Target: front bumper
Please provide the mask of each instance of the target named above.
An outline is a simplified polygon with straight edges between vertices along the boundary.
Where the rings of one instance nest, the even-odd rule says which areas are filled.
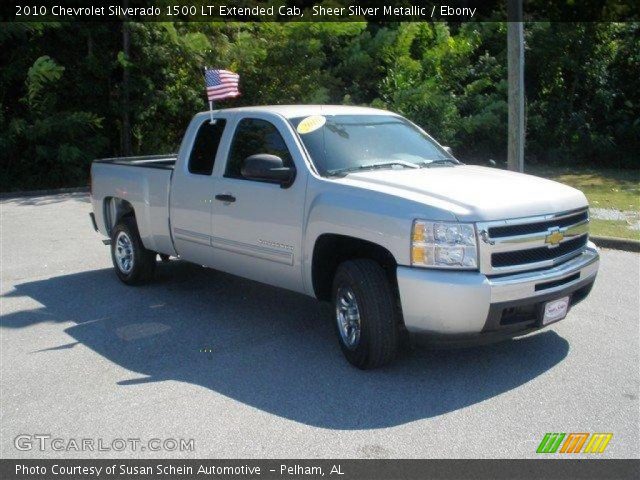
[[[546,301],[571,295],[571,307],[586,297],[595,281],[599,264],[599,254],[594,244],[589,242],[585,251],[577,257],[555,267],[537,271],[490,277],[478,272],[433,270],[409,267],[397,267],[397,278],[405,326],[410,333],[424,335],[444,341],[479,341],[506,338],[524,334],[541,327],[541,309]]]

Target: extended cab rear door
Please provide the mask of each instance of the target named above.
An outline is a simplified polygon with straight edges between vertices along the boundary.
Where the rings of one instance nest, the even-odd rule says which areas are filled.
[[[211,217],[215,183],[214,168],[219,163],[224,163],[225,159],[219,146],[223,144],[228,133],[229,116],[223,113],[214,113],[215,123],[211,123],[210,117],[200,115],[194,118],[187,130],[179,152],[178,161],[173,175],[170,194],[170,216],[171,232],[175,248],[181,258],[198,264],[210,266],[212,262],[213,250],[211,246]]]
[[[215,268],[248,278],[297,291],[303,292],[301,259],[302,247],[302,228],[307,171],[293,132],[285,118],[264,112],[248,113],[243,112],[235,117],[227,128],[233,129],[233,135],[225,153],[224,164],[216,169],[217,174],[212,213],[212,241]],[[290,186],[283,188],[277,184],[247,179],[241,174],[241,167],[244,159],[255,154],[265,154],[276,155],[282,158],[286,166],[293,165],[296,170],[296,178]]]

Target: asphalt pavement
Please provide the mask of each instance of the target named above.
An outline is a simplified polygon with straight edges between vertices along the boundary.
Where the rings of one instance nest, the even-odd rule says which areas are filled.
[[[458,350],[406,349],[393,365],[375,371],[359,372],[344,361],[332,329],[329,308],[314,299],[179,261],[159,265],[155,282],[138,288],[120,284],[112,270],[109,251],[89,224],[90,205],[86,193],[0,201],[0,311],[0,458],[154,458],[158,457],[215,458],[531,458],[546,432],[605,432],[614,434],[602,458],[638,458],[640,453],[639,392],[640,254],[603,249],[600,273],[591,295],[564,320],[536,334],[496,345]]]

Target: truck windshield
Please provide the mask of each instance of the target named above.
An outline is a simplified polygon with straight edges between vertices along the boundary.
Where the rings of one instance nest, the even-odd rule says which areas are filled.
[[[341,175],[360,170],[387,168],[416,168],[447,164],[452,165],[459,164],[456,160],[430,138],[404,118],[392,115],[313,115],[315,116],[294,118],[289,120],[300,136],[319,173],[324,176]]]

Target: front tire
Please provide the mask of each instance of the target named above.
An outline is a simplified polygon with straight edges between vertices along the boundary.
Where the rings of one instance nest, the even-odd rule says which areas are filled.
[[[156,263],[156,253],[145,248],[140,238],[134,217],[124,217],[114,228],[111,235],[111,255],[116,274],[121,281],[129,285],[138,285],[146,282],[152,279],[154,274]]]
[[[342,351],[349,362],[360,369],[373,369],[389,363],[394,359],[398,344],[398,330],[394,294],[390,283],[382,267],[375,261],[364,259],[345,261],[338,268],[334,278],[332,294],[336,329]]]

